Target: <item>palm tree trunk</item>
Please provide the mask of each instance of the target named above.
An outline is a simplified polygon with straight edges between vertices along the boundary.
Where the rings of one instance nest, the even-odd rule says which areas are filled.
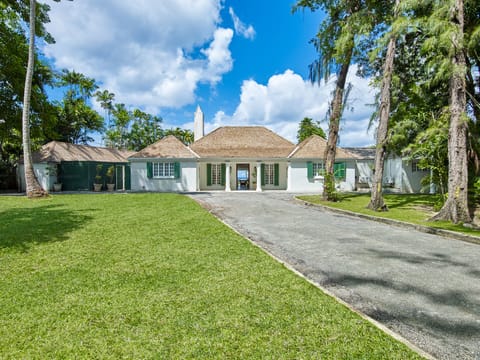
[[[324,156],[325,160],[325,173],[326,173],[323,193],[323,197],[325,200],[332,201],[336,200],[335,193],[334,167],[340,122],[343,110],[343,98],[346,80],[348,72],[353,51],[353,38],[352,36],[351,46],[348,50],[337,77],[336,87],[332,104],[332,110],[329,121],[329,133]]]
[[[468,173],[467,150],[467,136],[468,128],[466,110],[466,63],[463,44],[463,35],[464,17],[463,0],[455,0],[451,21],[453,25],[457,26],[457,31],[452,38],[452,43],[455,51],[452,57],[453,72],[450,81],[450,123],[448,145],[449,173],[448,176],[448,196],[447,200],[439,213],[434,216],[431,220],[446,220],[454,223],[463,222],[471,222],[471,219],[468,208]]]
[[[384,201],[383,194],[383,185],[384,163],[387,151],[387,140],[391,97],[390,92],[393,69],[396,44],[396,36],[392,34],[389,40],[384,66],[383,74],[380,97],[380,104],[379,125],[377,131],[377,141],[375,158],[374,177],[372,184],[371,199],[367,207],[375,211],[388,211],[388,208]],[[395,7],[395,13],[399,6],[400,0],[396,0]]]
[[[24,166],[26,191],[28,198],[45,196],[47,193],[41,187],[35,175],[32,162],[30,138],[30,102],[34,62],[35,40],[35,10],[36,0],[30,0],[30,34],[29,45],[28,62],[25,82],[24,95],[22,118],[22,128],[23,132],[22,136],[24,159]]]

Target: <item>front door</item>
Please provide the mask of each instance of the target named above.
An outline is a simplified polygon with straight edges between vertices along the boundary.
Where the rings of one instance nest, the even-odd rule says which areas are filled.
[[[249,190],[249,181],[250,179],[249,164],[237,164],[236,173],[236,189],[239,190]]]

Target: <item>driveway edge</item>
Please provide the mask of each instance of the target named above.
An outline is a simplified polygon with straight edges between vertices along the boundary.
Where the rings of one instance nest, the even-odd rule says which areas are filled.
[[[358,213],[346,210],[329,207],[324,205],[311,203],[307,201],[300,199],[295,196],[295,201],[302,203],[306,206],[312,206],[320,208],[330,212],[346,215],[359,218],[383,223],[409,229],[414,229],[424,233],[433,234],[452,239],[460,240],[466,242],[480,245],[480,237],[460,233],[448,230],[441,229],[420,225],[410,223],[397,220],[390,219],[363,214]]]

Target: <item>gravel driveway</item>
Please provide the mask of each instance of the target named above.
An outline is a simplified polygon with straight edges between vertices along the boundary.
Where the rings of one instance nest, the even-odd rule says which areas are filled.
[[[341,215],[295,201],[292,194],[277,192],[255,193],[251,192],[213,193],[190,194],[196,200],[225,222],[272,254],[351,305],[358,310],[383,324],[428,353],[440,359],[480,359],[480,245],[472,244],[362,219]]]

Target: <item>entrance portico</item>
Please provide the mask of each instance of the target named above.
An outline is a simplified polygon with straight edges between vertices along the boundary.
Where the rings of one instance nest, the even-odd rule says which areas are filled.
[[[288,166],[286,161],[281,162],[275,159],[267,159],[263,161],[244,159],[208,159],[207,162],[198,162],[197,169],[199,177],[197,178],[199,191],[250,191],[283,190],[287,190],[287,172]]]

